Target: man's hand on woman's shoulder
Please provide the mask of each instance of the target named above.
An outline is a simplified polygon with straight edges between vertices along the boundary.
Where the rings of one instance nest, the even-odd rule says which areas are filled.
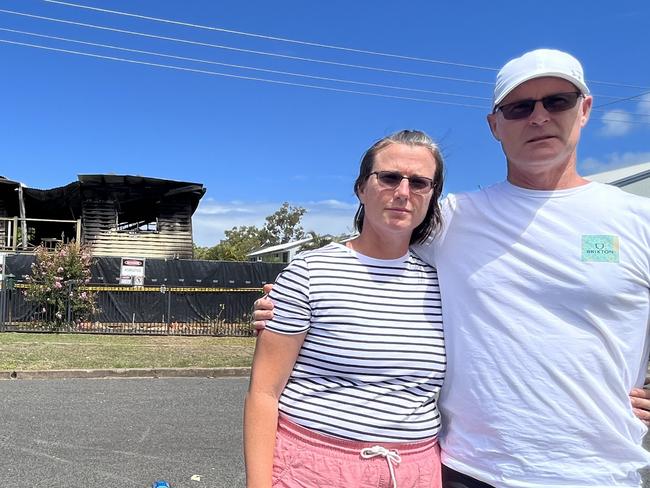
[[[254,302],[253,319],[252,325],[254,326],[256,334],[263,330],[266,325],[266,321],[273,319],[273,303],[268,297],[268,296],[272,289],[273,284],[267,284],[263,286],[264,296]]]

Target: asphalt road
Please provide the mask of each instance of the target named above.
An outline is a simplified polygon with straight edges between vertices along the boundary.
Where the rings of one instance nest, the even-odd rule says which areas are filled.
[[[166,479],[175,488],[243,488],[245,484],[241,444],[241,417],[243,396],[247,383],[247,378],[170,378],[166,379],[136,379],[0,381],[0,486],[15,488],[65,487],[70,488],[149,488],[155,479]],[[200,475],[200,481],[191,481],[193,475]]]
[[[148,488],[155,479],[166,479],[175,488],[243,488],[245,484],[241,446],[241,420],[242,402],[248,378],[177,378],[149,379],[77,379],[0,381],[0,486],[15,488],[63,487],[68,488]],[[644,478],[644,486],[650,488],[650,470]],[[650,438],[646,438],[645,446],[650,449]],[[200,476],[200,481],[190,480],[195,475]]]

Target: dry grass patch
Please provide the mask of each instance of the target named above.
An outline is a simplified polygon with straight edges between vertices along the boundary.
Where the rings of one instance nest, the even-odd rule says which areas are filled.
[[[0,370],[102,369],[112,368],[223,367],[250,366],[254,349],[255,338],[152,336],[124,336],[77,334],[55,334],[1,333],[0,338]]]

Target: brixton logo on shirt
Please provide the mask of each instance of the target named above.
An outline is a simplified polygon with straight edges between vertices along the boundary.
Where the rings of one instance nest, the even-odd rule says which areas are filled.
[[[598,262],[619,263],[619,237],[612,235],[582,235],[582,253],[581,260],[584,262]]]

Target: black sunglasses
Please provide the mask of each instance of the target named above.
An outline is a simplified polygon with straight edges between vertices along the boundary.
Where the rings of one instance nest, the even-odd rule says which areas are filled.
[[[410,191],[421,194],[428,193],[433,187],[433,180],[429,178],[420,176],[407,176],[395,171],[377,171],[369,173],[376,176],[379,184],[388,189],[394,190],[400,185],[403,179],[408,180]]]
[[[541,102],[543,106],[548,112],[553,113],[561,112],[569,110],[575,107],[579,98],[583,95],[579,92],[566,92],[549,95],[540,99],[528,99],[502,105],[495,108],[493,112],[501,111],[505,119],[510,120],[515,120],[527,118],[533,113],[537,102]]]

